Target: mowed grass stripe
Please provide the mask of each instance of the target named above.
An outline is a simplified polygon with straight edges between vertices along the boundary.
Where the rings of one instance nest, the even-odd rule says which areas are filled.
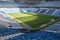
[[[56,19],[57,17],[50,16],[41,14],[28,13],[27,13],[10,13],[12,14],[8,14],[14,17],[15,19],[19,20],[28,25],[29,25],[29,27],[33,28],[37,28],[44,24],[46,24],[52,21],[50,20],[52,19]]]
[[[40,26],[51,21],[51,19],[47,17],[48,18],[43,17],[41,18],[40,18],[33,20],[29,22],[26,22],[26,23],[34,28],[35,26],[35,28]]]

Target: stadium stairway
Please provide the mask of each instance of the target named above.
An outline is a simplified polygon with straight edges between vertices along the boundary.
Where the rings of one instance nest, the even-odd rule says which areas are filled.
[[[60,9],[58,9],[51,15],[55,16],[59,16],[60,18]]]
[[[60,21],[58,21],[58,22],[52,25],[45,29],[46,31],[50,31],[50,32],[54,31],[58,33],[60,32]]]
[[[0,39],[5,39],[3,40],[7,39],[20,35],[24,34],[25,33],[30,32],[28,30],[24,29],[20,29],[8,28],[0,28]]]
[[[0,28],[0,36],[4,36],[14,34],[19,33],[18,29],[10,28]]]
[[[18,34],[14,34],[5,36],[1,36],[0,39],[3,40],[4,40],[15,37],[16,36],[24,34],[25,33],[16,33]]]
[[[37,13],[37,14],[46,14],[46,15],[52,15],[52,16],[60,16],[60,9],[57,9],[57,8],[21,8],[20,10],[22,10],[22,12],[33,12],[33,13]],[[22,10],[23,9],[23,10]]]
[[[20,35],[7,39],[8,40],[60,40],[60,33],[56,33],[43,31],[38,31],[40,32],[34,32],[26,33],[22,35]]]
[[[47,10],[48,9],[43,9],[38,13],[44,14]]]
[[[56,9],[50,9],[45,13],[44,14],[50,15],[54,12],[55,12]]]
[[[47,29],[46,28],[45,30],[45,31],[32,32],[26,33],[22,33],[19,31],[16,30],[18,29],[11,29],[13,28],[5,29],[7,28],[3,29],[5,28],[1,29],[0,30],[1,30],[4,31],[2,32],[0,31],[0,35],[1,33],[0,37],[1,35],[3,36],[1,38],[1,39],[12,40],[60,40],[60,28],[59,30],[60,26],[60,21],[52,25]],[[4,36],[1,34],[5,33],[4,34],[4,35],[8,34],[6,35],[8,36]],[[48,31],[46,31],[46,30],[48,30]],[[49,30],[51,30],[50,32]],[[54,25],[55,25],[55,26],[54,27]],[[58,27],[57,28],[57,26],[58,26]],[[57,29],[58,29],[58,30],[57,31]],[[29,36],[29,37],[28,38],[28,36]]]
[[[60,40],[60,29],[59,29],[60,28],[60,22],[58,22],[52,25],[47,29],[45,31],[39,31],[39,32],[29,32],[29,33],[21,33],[22,31],[20,29],[19,30],[14,28],[2,28],[0,29],[0,37],[1,37],[1,39],[6,39],[6,40]],[[59,10],[55,11],[55,9],[51,11],[51,10],[48,11],[49,14],[46,15],[52,15],[54,11],[54,15],[55,15],[57,14],[60,15],[60,11]],[[14,22],[12,22],[13,25],[15,25],[14,27],[16,26],[17,27],[16,24]],[[43,9],[41,11],[44,12],[43,15],[48,9],[46,11]],[[33,10],[34,12],[35,10]],[[8,22],[10,22],[8,21]],[[49,30],[47,31],[47,30]],[[52,30],[50,31],[50,30]],[[23,34],[21,35],[21,34]],[[30,10],[30,9],[29,9]],[[40,10],[39,10],[40,11]],[[53,12],[52,11],[53,11]],[[50,12],[50,13],[49,12]],[[6,20],[5,20],[6,21]],[[29,36],[29,37],[28,37]]]

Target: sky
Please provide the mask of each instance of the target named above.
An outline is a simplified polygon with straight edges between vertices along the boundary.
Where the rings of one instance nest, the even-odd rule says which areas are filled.
[[[0,11],[4,11],[6,13],[17,13],[15,12],[19,13],[20,11],[20,9],[18,8],[0,8]]]

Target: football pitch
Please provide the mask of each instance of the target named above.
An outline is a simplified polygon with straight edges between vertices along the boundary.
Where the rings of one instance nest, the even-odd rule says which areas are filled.
[[[9,15],[13,17],[15,21],[17,21],[19,24],[21,20],[22,24],[24,24],[28,25],[28,27],[32,29],[36,29],[45,27],[49,24],[50,24],[58,19],[58,17],[54,16],[45,15],[41,14],[32,13],[26,12],[28,13],[10,13]]]

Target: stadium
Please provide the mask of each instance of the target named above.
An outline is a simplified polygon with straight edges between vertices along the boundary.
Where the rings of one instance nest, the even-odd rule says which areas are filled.
[[[0,40],[60,40],[60,0],[36,0],[38,1],[34,0],[36,1],[32,0],[28,0],[30,1],[26,0],[25,1],[23,0],[1,0],[0,3]]]

